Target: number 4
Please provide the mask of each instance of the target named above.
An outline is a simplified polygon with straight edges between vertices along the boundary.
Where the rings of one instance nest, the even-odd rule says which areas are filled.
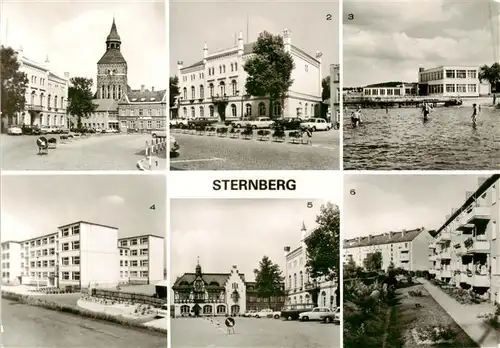
[[[150,206],[149,209],[151,210],[155,210],[156,208],[154,204]]]

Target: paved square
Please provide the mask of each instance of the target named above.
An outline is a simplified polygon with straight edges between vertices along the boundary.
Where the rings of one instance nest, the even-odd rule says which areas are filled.
[[[318,322],[309,322],[287,321],[281,319],[259,318],[248,318],[236,317],[235,334],[228,334],[224,323],[225,317],[216,317],[213,321],[205,318],[176,318],[171,320],[172,348],[213,348],[217,347],[238,348],[248,347],[271,348],[329,348],[340,347],[340,337],[341,333],[340,326],[333,324],[326,324]]]

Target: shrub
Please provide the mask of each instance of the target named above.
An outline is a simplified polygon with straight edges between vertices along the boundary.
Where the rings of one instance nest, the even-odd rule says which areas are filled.
[[[278,138],[283,138],[287,135],[286,134],[283,128],[276,128],[273,134],[273,137]]]

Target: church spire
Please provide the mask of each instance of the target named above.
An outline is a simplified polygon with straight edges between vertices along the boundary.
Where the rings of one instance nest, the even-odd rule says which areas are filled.
[[[113,48],[116,49],[120,49],[121,42],[121,38],[118,34],[117,28],[114,16],[113,17],[112,25],[111,27],[109,35],[107,37],[106,41],[106,45],[108,50]]]
[[[196,270],[195,274],[197,275],[195,276],[201,276],[202,272],[201,271],[201,266],[199,262],[199,255],[197,258],[197,265],[195,270]]]

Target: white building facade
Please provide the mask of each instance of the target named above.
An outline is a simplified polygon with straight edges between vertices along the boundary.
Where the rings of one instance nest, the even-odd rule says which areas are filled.
[[[69,73],[65,72],[63,77],[58,76],[51,71],[50,64],[48,60],[44,63],[38,63],[24,56],[22,48],[17,51],[17,58],[20,65],[20,71],[27,75],[28,83],[25,96],[25,110],[18,113],[17,118],[14,123],[20,126],[24,125],[29,126],[41,126],[68,127],[68,119],[66,110],[68,98],[69,78]]]
[[[21,283],[21,279],[20,276],[22,272],[22,267],[23,267],[21,255],[21,243],[13,241],[9,241],[1,244],[1,264],[2,284],[11,284],[16,285]]]
[[[209,53],[207,43],[204,47],[202,60],[185,67],[182,61],[178,61],[178,73],[180,90],[178,116],[182,118],[207,117],[221,117],[217,104],[218,100],[227,103],[225,107],[225,118],[260,117],[270,117],[270,106],[269,99],[265,97],[257,97],[248,95],[245,89],[247,74],[243,69],[245,62],[254,55],[253,50],[254,43],[244,44],[242,33],[240,32],[236,46],[225,50]],[[304,118],[319,116],[321,100],[322,60],[322,53],[318,52],[311,56],[292,44],[291,31],[285,29],[282,34],[284,41],[284,49],[292,55],[295,66],[291,77],[294,81],[282,106],[279,101],[273,103],[273,116],[298,116]]]
[[[402,82],[393,86],[384,86],[382,83],[382,86],[374,85],[368,86],[363,88],[362,95],[364,99],[370,99],[391,100],[406,97],[417,96],[417,85],[413,83],[404,83]]]
[[[430,242],[430,264],[429,272],[438,279],[464,289],[470,289],[476,293],[500,304],[500,226],[499,222],[500,214],[500,175],[496,174],[488,178],[479,178],[478,189],[474,192],[466,192],[466,198],[459,209],[452,210],[452,214],[446,217],[446,221],[439,229],[435,239]]]
[[[487,95],[491,92],[489,83],[482,83],[479,79],[479,68],[467,66],[442,66],[428,69],[419,68],[419,95],[424,96],[462,97],[477,97],[481,95]]]
[[[308,233],[303,223],[301,231],[301,245],[297,248],[292,250],[288,247],[285,248],[285,257],[286,261],[285,274],[285,292],[287,295],[285,306],[290,308],[309,308],[314,305],[312,294],[315,290],[318,294],[317,302],[318,306],[331,308],[335,307],[338,302],[337,295],[337,282],[334,280],[329,281],[323,278],[319,279],[312,279],[309,274],[306,268],[307,256],[307,248],[305,242],[308,236]]]
[[[395,268],[401,268],[408,271],[423,271],[427,270],[429,266],[428,255],[428,246],[432,236],[423,228],[397,232],[392,232],[376,235],[370,235],[366,237],[360,237],[344,240],[344,264],[352,261],[358,266],[363,267],[363,263],[369,254],[380,252],[382,256],[382,269],[387,269],[392,262]]]

